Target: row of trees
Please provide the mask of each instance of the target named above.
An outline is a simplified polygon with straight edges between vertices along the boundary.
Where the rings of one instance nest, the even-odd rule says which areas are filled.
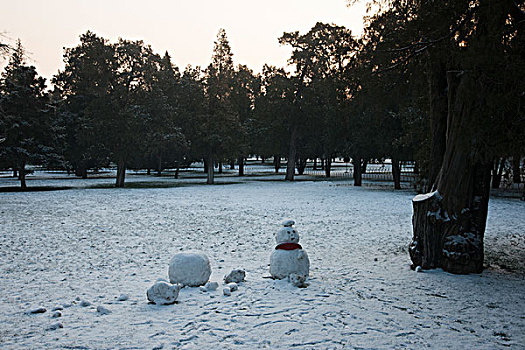
[[[114,163],[118,166],[116,186],[124,186],[126,167],[148,168],[178,167],[195,160],[204,160],[208,183],[214,182],[214,164],[236,161],[242,176],[244,159],[249,155],[275,158],[277,167],[282,157],[287,159],[286,180],[293,180],[296,172],[302,172],[307,159],[322,159],[328,176],[332,157],[341,156],[352,158],[356,186],[361,184],[361,173],[370,159],[391,158],[396,188],[399,184],[399,161],[415,160],[422,178],[428,179],[421,188],[432,193],[414,200],[414,238],[409,251],[414,264],[427,268],[440,267],[459,273],[481,271],[483,262],[483,236],[486,222],[491,172],[497,183],[505,159],[512,159],[515,181],[520,180],[520,161],[525,153],[524,82],[525,45],[523,38],[525,15],[523,0],[459,0],[439,2],[428,0],[372,0],[369,5],[377,11],[368,18],[363,36],[359,40],[345,27],[318,23],[304,35],[298,32],[284,33],[278,42],[293,47],[290,63],[294,69],[290,74],[281,68],[266,66],[257,76],[246,66],[234,66],[232,53],[224,30],[219,30],[210,65],[204,69],[189,66],[181,73],[171,62],[170,55],[159,56],[141,41],[120,40],[114,44],[90,32],[82,35],[78,46],[64,50],[65,69],[52,78],[54,89],[48,93],[43,79],[38,77],[34,68],[25,64],[21,44],[17,46],[3,75],[0,88],[1,96],[0,150],[2,166],[18,169],[24,186],[25,163],[42,163],[74,169],[79,176],[86,176],[88,170]]]

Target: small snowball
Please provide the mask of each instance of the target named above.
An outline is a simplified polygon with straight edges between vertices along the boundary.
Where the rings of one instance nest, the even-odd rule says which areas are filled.
[[[306,279],[306,276],[302,275],[294,274],[296,273],[291,273],[289,276],[289,281],[296,287],[303,288],[307,287],[307,284],[305,283]]]
[[[59,311],[55,311],[52,315],[51,317],[54,318],[58,318],[62,316],[62,313]]]
[[[210,282],[206,283],[205,287],[207,291],[213,291],[217,290],[217,289],[219,285],[219,283],[217,282]]]
[[[126,294],[121,294],[117,299],[117,301],[127,301],[129,298],[130,297]]]
[[[102,306],[97,306],[97,312],[102,315],[106,315],[112,313],[112,311]]]
[[[83,307],[87,307],[91,305],[91,302],[84,300],[83,299],[80,303],[80,306]]]
[[[227,275],[225,275],[224,279],[225,283],[236,282],[234,283],[238,283],[243,282],[246,274],[244,270],[240,269],[234,269]]]
[[[231,296],[231,292],[230,288],[227,287],[223,289],[223,294],[226,296]]]
[[[174,284],[178,283],[184,286],[189,286],[194,287],[204,285],[208,280],[211,274],[211,269],[209,260],[207,256],[201,253],[193,253],[189,252],[187,253],[179,253],[174,255],[170,262],[168,271],[170,282]]]
[[[30,314],[35,314],[44,313],[48,310],[47,309],[43,307],[39,307],[34,309],[33,309],[28,312]]]
[[[295,221],[291,219],[287,219],[282,221],[282,226],[286,227],[290,227],[294,225],[295,223]]]
[[[228,282],[227,286],[230,290],[231,292],[235,292],[234,291],[238,290],[238,286],[237,283],[233,282],[229,283]]]
[[[63,327],[62,323],[55,323],[51,325],[47,328],[47,330],[52,331],[62,328],[63,328]]]
[[[423,272],[422,267],[421,266],[417,266],[415,269],[416,272]]]
[[[147,297],[149,301],[159,305],[167,305],[175,303],[179,293],[180,287],[179,285],[175,285],[165,282],[157,282],[147,290]]]

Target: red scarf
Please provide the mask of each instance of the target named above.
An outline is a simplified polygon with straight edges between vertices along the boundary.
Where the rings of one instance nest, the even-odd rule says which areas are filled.
[[[282,244],[278,244],[275,249],[278,250],[289,250],[302,249],[302,246],[297,243],[280,243]]]

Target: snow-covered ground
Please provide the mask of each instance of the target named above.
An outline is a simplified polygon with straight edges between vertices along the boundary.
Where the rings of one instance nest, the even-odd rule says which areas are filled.
[[[239,180],[235,178],[218,178],[220,185],[204,186],[202,179],[179,180],[173,188],[174,179],[130,176],[129,181],[140,185],[124,189],[104,188],[114,179],[80,180],[47,179],[41,182],[58,186],[77,187],[98,182],[103,188],[78,188],[50,192],[0,193],[0,348],[69,349],[258,349],[344,349],[467,348],[474,349],[525,348],[525,203],[515,199],[492,198],[485,244],[488,268],[480,275],[456,276],[437,270],[417,273],[409,269],[407,246],[411,238],[411,191],[394,192],[376,185],[354,188],[349,181],[304,181],[296,182]],[[199,288],[185,288],[180,291],[177,304],[166,306],[148,304],[145,291],[158,279],[167,279],[168,262],[175,253],[189,250],[206,251],[213,270],[210,280],[221,282],[217,291],[202,292]],[[288,282],[267,279],[269,258],[274,246],[273,233],[277,231],[283,218],[293,218],[311,262],[309,287],[295,289]],[[222,293],[222,278],[235,267],[246,270],[246,280],[228,297]],[[43,313],[27,314],[40,306],[48,310]],[[1,178],[0,187],[15,181]],[[149,181],[157,188],[139,188]],[[57,306],[62,317],[52,317]]]

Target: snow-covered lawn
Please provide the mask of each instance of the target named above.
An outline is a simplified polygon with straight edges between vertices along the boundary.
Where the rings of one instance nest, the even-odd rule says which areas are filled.
[[[460,348],[469,349],[525,348],[525,207],[525,201],[496,198],[491,200],[485,246],[489,267],[480,275],[456,276],[437,270],[417,273],[409,269],[410,263],[406,248],[411,238],[411,199],[414,194],[409,191],[394,192],[378,186],[354,188],[349,181],[305,181],[290,183],[279,181],[253,181],[249,178],[238,183],[208,186],[181,181],[185,186],[157,188],[81,188],[50,192],[0,193],[0,348],[93,349],[231,349],[318,349],[349,348],[383,349]],[[148,304],[145,291],[158,279],[167,279],[168,262],[176,252],[199,249],[208,255],[213,271],[210,279],[221,283],[217,291],[203,292],[196,288],[185,288],[180,291],[177,304],[166,306]],[[294,288],[288,282],[267,279],[269,257],[275,245],[273,236],[283,218],[293,218],[311,262],[309,288]],[[230,297],[222,294],[222,278],[235,267],[246,270],[246,280]],[[27,314],[40,306],[47,309],[45,313]],[[514,272],[499,268],[497,264],[515,268]],[[67,181],[55,180],[58,185],[69,186]]]

